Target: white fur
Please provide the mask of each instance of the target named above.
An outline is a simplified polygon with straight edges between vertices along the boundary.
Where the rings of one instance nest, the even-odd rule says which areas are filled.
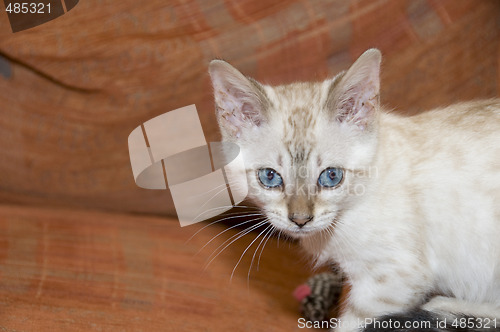
[[[260,86],[266,97],[265,108],[261,97],[253,109],[260,109],[261,123],[228,130],[233,124],[219,120],[224,139],[240,145],[248,172],[250,196],[268,216],[274,227],[298,239],[317,264],[336,262],[348,278],[351,288],[346,309],[340,320],[354,324],[357,320],[402,311],[423,305],[430,294],[440,294],[447,297],[447,310],[462,312],[476,303],[487,309],[473,314],[500,317],[500,100],[483,101],[460,104],[410,117],[398,116],[381,110],[378,104],[380,52],[369,49],[346,73],[321,83],[298,83],[283,87]],[[318,175],[328,167],[342,167],[346,173],[343,183],[336,189],[320,188],[317,183]],[[299,208],[313,206],[314,219],[301,228],[288,219],[291,210],[297,208],[290,205],[291,198],[299,197],[304,203]],[[283,177],[284,185],[281,189],[267,189],[260,185],[255,171],[267,167],[275,169]],[[215,88],[218,109],[234,107],[234,101],[224,103]],[[308,185],[309,190],[305,195],[296,188]],[[245,118],[243,110],[235,109],[233,113]]]

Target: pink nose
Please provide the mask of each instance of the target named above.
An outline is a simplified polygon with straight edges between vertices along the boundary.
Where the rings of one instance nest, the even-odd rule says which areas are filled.
[[[307,215],[296,214],[293,214],[289,215],[289,220],[291,221],[301,228],[307,223],[313,219],[313,216]]]

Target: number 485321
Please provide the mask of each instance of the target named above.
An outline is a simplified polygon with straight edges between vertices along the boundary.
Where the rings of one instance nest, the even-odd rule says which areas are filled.
[[[51,7],[50,3],[47,4],[43,3],[26,3],[22,2],[24,3],[9,3],[6,8],[6,12],[11,13],[17,14],[21,13],[42,14],[48,13],[50,15]]]

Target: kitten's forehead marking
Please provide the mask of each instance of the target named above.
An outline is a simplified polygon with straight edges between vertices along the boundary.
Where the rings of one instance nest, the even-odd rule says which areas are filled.
[[[311,154],[311,148],[309,144],[306,145],[301,142],[289,141],[285,141],[285,145],[290,156],[291,161],[291,165],[295,167],[306,166]]]
[[[297,166],[306,164],[310,157],[312,148],[315,146],[316,139],[315,130],[317,119],[317,115],[311,108],[305,107],[294,107],[289,113],[283,132],[283,142],[284,142],[293,164]]]
[[[325,101],[328,90],[323,83],[307,83],[302,82],[272,87],[267,87],[272,91],[267,91],[271,94],[272,104],[275,109],[275,114],[281,114],[275,119],[282,123],[283,129],[282,136],[282,141],[290,158],[291,166],[295,168],[303,166],[307,166],[313,149],[316,144],[316,137],[315,132],[321,121],[319,118]]]

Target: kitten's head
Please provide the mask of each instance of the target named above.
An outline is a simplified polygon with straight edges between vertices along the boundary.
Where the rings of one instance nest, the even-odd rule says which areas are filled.
[[[365,174],[375,158],[377,146],[377,117],[379,105],[379,74],[381,55],[377,49],[367,51],[344,73],[320,83],[296,83],[274,87],[261,84],[254,80],[246,77],[226,62],[219,60],[212,61],[209,70],[215,93],[216,112],[223,140],[239,144],[247,172],[249,196],[264,212],[275,227],[294,237],[303,237],[333,227],[344,211],[361,200],[370,178]]]

